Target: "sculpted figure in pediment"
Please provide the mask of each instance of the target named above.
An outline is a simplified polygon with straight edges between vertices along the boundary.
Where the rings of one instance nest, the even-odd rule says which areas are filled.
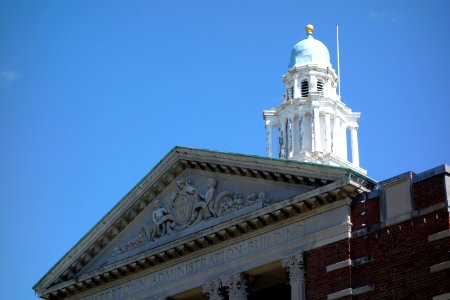
[[[261,202],[266,205],[272,202],[267,196],[266,192],[252,193],[244,197],[239,193],[228,191],[223,191],[217,194],[217,181],[212,178],[207,179],[207,190],[203,196],[192,184],[190,180],[185,178],[179,178],[176,183],[177,191],[166,201],[166,206],[159,200],[155,200],[152,215],[152,224],[148,228],[145,224],[136,236],[121,244],[114,248],[114,256],[122,254],[140,247],[147,243],[158,239],[175,231],[179,231],[184,229],[203,220],[222,216],[241,209],[246,206]]]
[[[153,211],[152,216],[153,224],[153,228],[151,236],[151,240],[155,240],[156,238],[161,237],[168,233],[172,232],[174,228],[174,219],[172,215],[168,213],[168,212],[161,204],[159,200],[155,200],[155,208]]]
[[[218,205],[218,201],[214,201],[216,200],[216,196],[215,194],[217,185],[217,181],[213,178],[209,178],[207,181],[208,189],[205,194],[205,201],[207,204],[209,210],[214,217],[218,216],[219,207],[217,207]]]
[[[210,196],[208,197],[203,196],[196,188],[191,185],[191,181],[188,179],[182,178],[177,181],[177,193],[171,198],[171,210],[177,224],[177,229],[180,230],[190,225],[197,223],[197,222],[211,218],[213,215],[208,205],[210,200]]]

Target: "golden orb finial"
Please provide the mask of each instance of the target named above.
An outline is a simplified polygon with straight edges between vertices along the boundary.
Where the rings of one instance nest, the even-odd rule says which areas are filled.
[[[308,35],[313,33],[314,31],[314,26],[310,24],[308,24],[305,29],[306,29],[306,32]]]

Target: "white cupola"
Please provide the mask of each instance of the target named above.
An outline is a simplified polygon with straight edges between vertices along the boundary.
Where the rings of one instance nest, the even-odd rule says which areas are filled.
[[[274,158],[273,149],[277,148],[279,158],[351,168],[363,174],[368,173],[363,169],[359,167],[359,156],[357,132],[360,113],[354,112],[343,103],[336,91],[339,78],[331,65],[329,51],[324,44],[313,37],[313,25],[306,25],[307,37],[295,45],[292,51],[288,72],[282,77],[285,85],[285,91],[282,104],[271,110],[262,112],[266,124],[267,138],[267,155]],[[347,147],[347,134],[349,130],[351,141],[351,162]],[[274,146],[273,136],[278,136],[278,143]]]

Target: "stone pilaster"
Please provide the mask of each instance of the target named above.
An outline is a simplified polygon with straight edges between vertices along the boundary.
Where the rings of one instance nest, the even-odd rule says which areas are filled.
[[[229,299],[232,300],[246,300],[247,298],[247,292],[246,290],[247,286],[247,282],[245,277],[244,274],[240,273],[234,273],[236,274],[229,275],[221,279],[222,285],[227,288],[228,292]]]
[[[213,300],[223,300],[224,298],[221,294],[219,288],[221,287],[221,283],[219,279],[217,279],[217,280],[210,282],[202,286],[202,289],[204,293],[208,296],[208,299]]]
[[[303,255],[304,254],[300,253],[290,257],[282,259],[282,266],[288,270],[289,274],[291,290],[291,300],[306,300],[305,293],[305,279],[304,272]]]

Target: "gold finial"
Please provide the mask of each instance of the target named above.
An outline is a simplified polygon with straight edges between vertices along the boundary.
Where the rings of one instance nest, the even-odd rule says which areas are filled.
[[[313,25],[309,24],[306,26],[306,33],[309,35],[313,33],[314,29]]]

